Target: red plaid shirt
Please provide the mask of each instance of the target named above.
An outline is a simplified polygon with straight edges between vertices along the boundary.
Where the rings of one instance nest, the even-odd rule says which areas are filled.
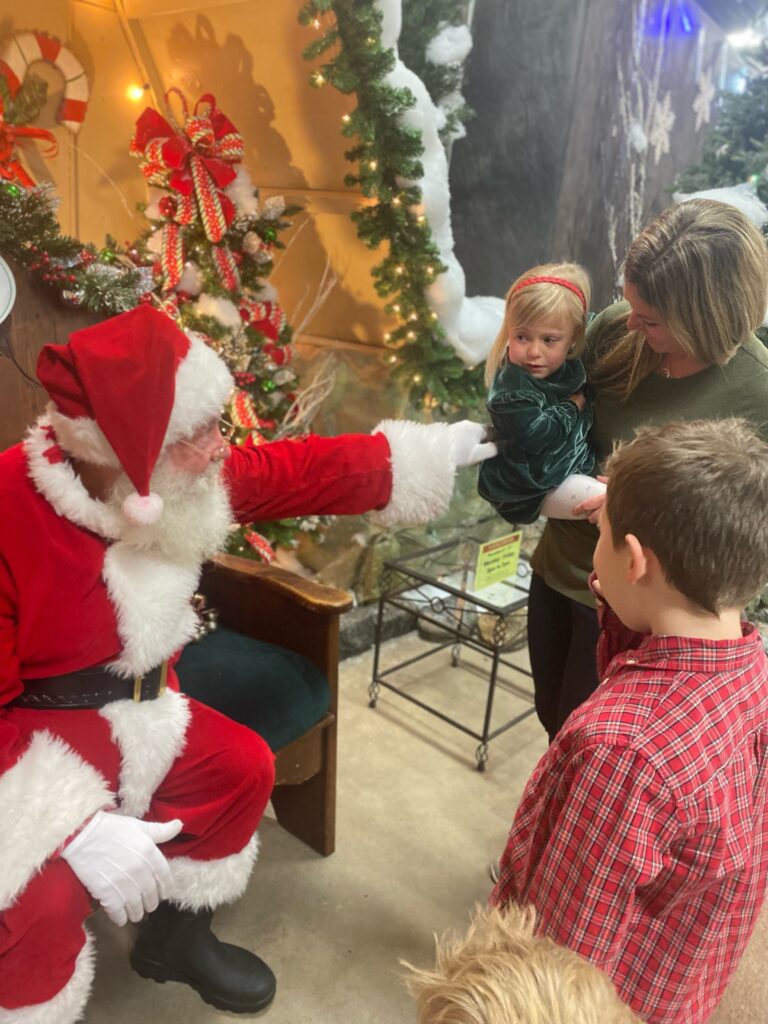
[[[631,634],[608,612],[597,653],[602,683],[593,696],[571,715],[536,768],[526,788],[502,858],[500,879],[491,896],[491,905],[532,902],[538,910],[540,932],[589,958],[612,977],[620,995],[647,1024],[702,1024],[714,1010],[744,950],[765,895],[768,872],[768,666],[758,630],[745,623],[741,640],[713,641]]]

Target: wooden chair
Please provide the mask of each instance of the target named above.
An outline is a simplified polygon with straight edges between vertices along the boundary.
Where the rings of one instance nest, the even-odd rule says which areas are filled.
[[[346,592],[314,583],[287,571],[230,555],[220,555],[206,566],[200,588],[210,606],[218,609],[220,624],[239,633],[295,651],[316,665],[329,679],[331,701],[328,713],[303,735],[276,753],[276,781],[272,802],[279,824],[325,857],[335,850],[336,763],[339,644],[339,616],[351,607],[352,599]]]
[[[206,567],[203,589],[210,605],[219,608],[221,624],[248,636],[295,651],[305,656],[327,676],[331,693],[330,711],[319,722],[277,754],[273,804],[279,823],[322,855],[332,854],[335,844],[336,732],[339,616],[352,605],[351,598],[344,592],[315,584],[288,572],[231,556],[222,556]],[[64,343],[71,332],[98,321],[97,315],[63,306],[50,289],[19,268],[14,268],[17,286],[17,301],[9,319],[0,326],[0,352],[12,353],[15,366],[10,359],[0,358],[0,394],[4,411],[0,425],[0,450],[18,442],[45,405],[46,393],[33,383],[36,358],[43,343]]]

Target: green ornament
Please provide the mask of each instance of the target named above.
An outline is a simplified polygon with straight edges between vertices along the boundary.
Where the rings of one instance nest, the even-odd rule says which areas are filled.
[[[103,249],[100,253],[100,259],[104,262],[109,263],[113,262],[116,256],[115,252],[108,249]]]
[[[277,232],[274,228],[268,227],[263,230],[263,237],[266,241],[270,242],[274,242],[277,237]]]
[[[260,386],[261,390],[265,393],[270,393],[276,390],[277,386],[273,380],[269,379],[266,379],[261,382]]]
[[[21,194],[22,190],[19,186],[11,183],[5,185],[5,191],[13,197],[17,197]]]

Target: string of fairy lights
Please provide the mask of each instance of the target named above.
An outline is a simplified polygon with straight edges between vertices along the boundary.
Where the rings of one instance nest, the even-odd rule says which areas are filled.
[[[410,90],[391,86],[385,79],[396,63],[394,52],[381,46],[382,13],[377,6],[365,0],[311,0],[300,10],[299,21],[319,34],[302,52],[306,60],[321,62],[309,75],[310,84],[319,89],[329,85],[356,98],[357,108],[341,117],[340,133],[353,142],[344,157],[356,165],[356,172],[345,175],[345,185],[362,193],[363,201],[352,214],[360,238],[370,249],[386,248],[387,254],[372,270],[375,288],[385,301],[384,310],[399,322],[382,340],[392,351],[387,359],[394,375],[407,386],[411,404],[447,415],[462,413],[483,402],[482,367],[467,368],[447,342],[437,314],[429,307],[425,291],[445,269],[421,205],[421,191],[412,183],[423,177],[421,132],[402,123],[401,115],[416,103]]]

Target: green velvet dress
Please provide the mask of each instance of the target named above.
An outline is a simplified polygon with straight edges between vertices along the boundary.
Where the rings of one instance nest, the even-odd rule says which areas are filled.
[[[546,379],[536,379],[522,368],[507,362],[496,374],[492,382],[487,403],[499,452],[497,456],[480,464],[478,491],[509,523],[520,524],[533,522],[538,516],[546,494],[574,473],[592,474],[595,467],[595,456],[588,439],[592,416],[589,402],[583,412],[569,397],[582,389],[585,383],[585,371],[580,359],[571,359]]]

